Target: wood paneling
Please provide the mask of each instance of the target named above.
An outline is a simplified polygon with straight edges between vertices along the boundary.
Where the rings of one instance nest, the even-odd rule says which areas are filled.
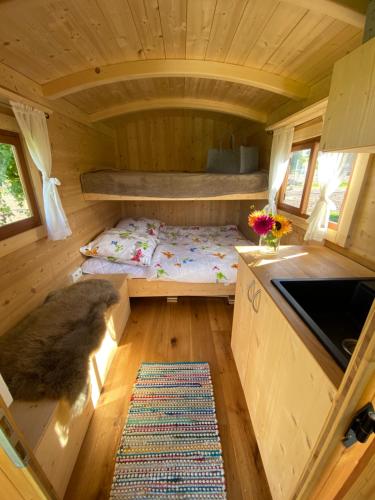
[[[134,381],[141,362],[209,361],[213,383],[220,436],[222,444],[228,500],[269,500],[270,495],[252,429],[244,398],[230,348],[230,334],[233,308],[220,299],[179,299],[178,304],[168,304],[164,299],[136,299],[132,301],[132,311],[119,348],[116,354],[97,408],[85,439],[65,497],[66,500],[97,499],[108,498],[112,480],[115,454],[124,425]]]
[[[323,151],[362,151],[375,152],[375,134],[373,122],[375,103],[375,85],[374,81],[375,71],[375,38],[367,42],[345,57],[341,59],[335,64],[324,123],[321,145]]]
[[[235,292],[235,284],[209,283],[189,283],[165,281],[151,281],[141,278],[129,279],[129,296],[132,297],[212,297],[226,297],[233,296]]]
[[[93,3],[88,0],[83,0],[78,3],[73,0],[57,0],[47,3],[39,1],[32,6],[25,0],[15,2],[2,2],[0,10],[3,25],[0,40],[0,57],[4,63],[40,83],[80,70],[127,60],[174,58],[206,59],[263,68],[269,66],[278,70],[284,76],[291,74],[295,77],[308,73],[310,79],[322,74],[320,66],[311,68],[305,63],[309,58],[320,59],[332,65],[334,61],[360,42],[360,29],[299,5],[292,5],[288,2],[243,0],[239,1],[198,2],[194,0],[146,0],[142,2],[134,0]],[[288,62],[293,63],[294,71],[290,70]]]
[[[187,97],[216,100],[250,107],[262,111],[268,111],[287,102],[286,98],[263,90],[225,81],[211,79],[175,77],[171,78],[140,79],[114,83],[78,92],[66,98],[70,102],[85,112],[91,114],[106,108],[114,107],[128,102],[164,98],[183,98]]]
[[[229,147],[231,133],[235,135],[237,144],[246,144],[246,139],[254,125],[249,121],[215,113],[177,110],[165,110],[131,115],[124,119],[112,120],[116,128],[120,162],[120,167],[129,170],[158,171],[188,171],[192,172],[203,171],[206,167],[208,148]]]
[[[238,224],[239,210],[239,201],[180,201],[148,202],[122,202],[122,217],[141,217],[141,216],[159,219],[169,225],[215,225]]]
[[[361,43],[362,27],[358,19],[364,18],[347,9],[334,6],[328,10],[302,1],[252,0],[206,0],[202,2],[194,0],[112,0],[105,2],[59,0],[30,2],[20,0],[16,2],[0,2],[2,25],[0,37],[0,59],[3,64],[42,85],[60,78],[87,70],[98,75],[105,66],[140,60],[197,60],[232,64],[248,68],[310,86],[317,84],[330,75],[334,63]],[[109,94],[107,85],[70,98],[81,102],[82,106],[93,107]],[[144,89],[140,86],[141,98],[146,100],[147,94],[160,92],[158,78],[152,78]],[[274,110],[280,106],[279,98],[268,92],[263,111],[269,106]],[[234,84],[233,91],[246,104],[248,97]],[[206,91],[205,84],[198,84],[197,95],[201,98]],[[217,92],[213,83],[208,81],[209,92]],[[122,99],[123,89],[119,93],[113,88],[117,99]],[[255,98],[261,107],[262,96]],[[225,93],[225,84],[219,83]],[[187,82],[186,91],[191,90]],[[60,99],[60,104],[68,101]]]
[[[355,213],[349,234],[348,250],[351,252],[371,261],[375,264],[375,183],[375,155],[368,170],[367,178],[364,185],[362,193],[360,194],[359,205]]]
[[[33,231],[33,237],[30,241],[21,234],[22,244],[13,241],[15,250],[4,244],[0,261],[0,280],[2,285],[0,293],[0,311],[1,319],[0,334],[3,333],[43,301],[46,295],[50,290],[67,283],[69,273],[83,261],[78,248],[107,226],[111,226],[120,214],[120,205],[112,202],[89,203],[83,200],[79,178],[80,172],[105,166],[115,167],[115,151],[113,139],[91,128],[69,119],[55,112],[48,121],[48,125],[52,151],[53,163],[52,174],[60,179],[62,184],[59,190],[73,233],[71,237],[63,241],[51,241]],[[34,174],[36,169],[32,165],[31,170]]]

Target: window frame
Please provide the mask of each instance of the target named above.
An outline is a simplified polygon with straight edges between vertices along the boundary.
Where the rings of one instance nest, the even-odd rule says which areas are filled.
[[[0,142],[14,146],[17,154],[17,164],[25,193],[29,203],[30,208],[32,212],[32,216],[22,220],[7,224],[1,227],[0,228],[0,241],[1,241],[41,225],[41,220],[35,193],[26,161],[20,136],[17,132],[0,129]]]
[[[303,189],[299,207],[295,207],[282,201],[287,187],[289,170],[290,168],[290,160],[288,164],[288,168],[279,192],[278,201],[278,208],[285,211],[302,218],[307,219],[310,215],[304,213],[307,207],[312,184],[320,145],[320,137],[316,137],[307,140],[296,142],[292,144],[291,153],[305,149],[310,149],[311,151]]]

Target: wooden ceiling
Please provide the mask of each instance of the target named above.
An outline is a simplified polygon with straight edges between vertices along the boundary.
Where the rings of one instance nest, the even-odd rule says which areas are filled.
[[[139,110],[172,107],[210,109],[233,114],[258,121],[266,121],[267,114],[290,99],[301,99],[308,96],[310,88],[331,73],[334,62],[361,43],[366,0],[284,0],[11,0],[0,2],[0,62],[31,79],[41,86],[43,93],[51,99],[66,99],[88,115],[94,121]]]

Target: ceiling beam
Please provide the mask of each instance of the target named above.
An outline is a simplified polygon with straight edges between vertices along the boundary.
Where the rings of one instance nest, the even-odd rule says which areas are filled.
[[[253,109],[246,106],[220,101],[204,99],[186,98],[165,98],[134,101],[104,109],[89,115],[89,121],[95,122],[104,120],[118,116],[137,112],[164,109],[197,109],[216,112],[233,115],[257,122],[265,123],[267,120],[267,114],[258,110]]]
[[[261,70],[238,65],[210,61],[192,60],[180,60],[164,59],[162,60],[151,60],[131,61],[85,70],[65,76],[42,85],[43,95],[50,98],[60,98],[76,92],[111,83],[137,79],[165,77],[190,77],[220,80],[258,88],[288,97],[296,100],[306,98],[309,92],[309,87],[305,84]]]
[[[367,4],[367,0],[285,0],[288,2],[310,10],[318,12],[326,15],[358,28],[363,29],[365,25],[366,12]]]

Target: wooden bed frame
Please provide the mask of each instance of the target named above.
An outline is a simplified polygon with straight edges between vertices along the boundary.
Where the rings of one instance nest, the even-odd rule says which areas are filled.
[[[190,283],[171,281],[149,281],[143,278],[128,278],[128,289],[129,297],[178,297],[182,296],[225,297],[235,295],[235,290],[236,284],[234,283],[227,285],[219,283]]]

